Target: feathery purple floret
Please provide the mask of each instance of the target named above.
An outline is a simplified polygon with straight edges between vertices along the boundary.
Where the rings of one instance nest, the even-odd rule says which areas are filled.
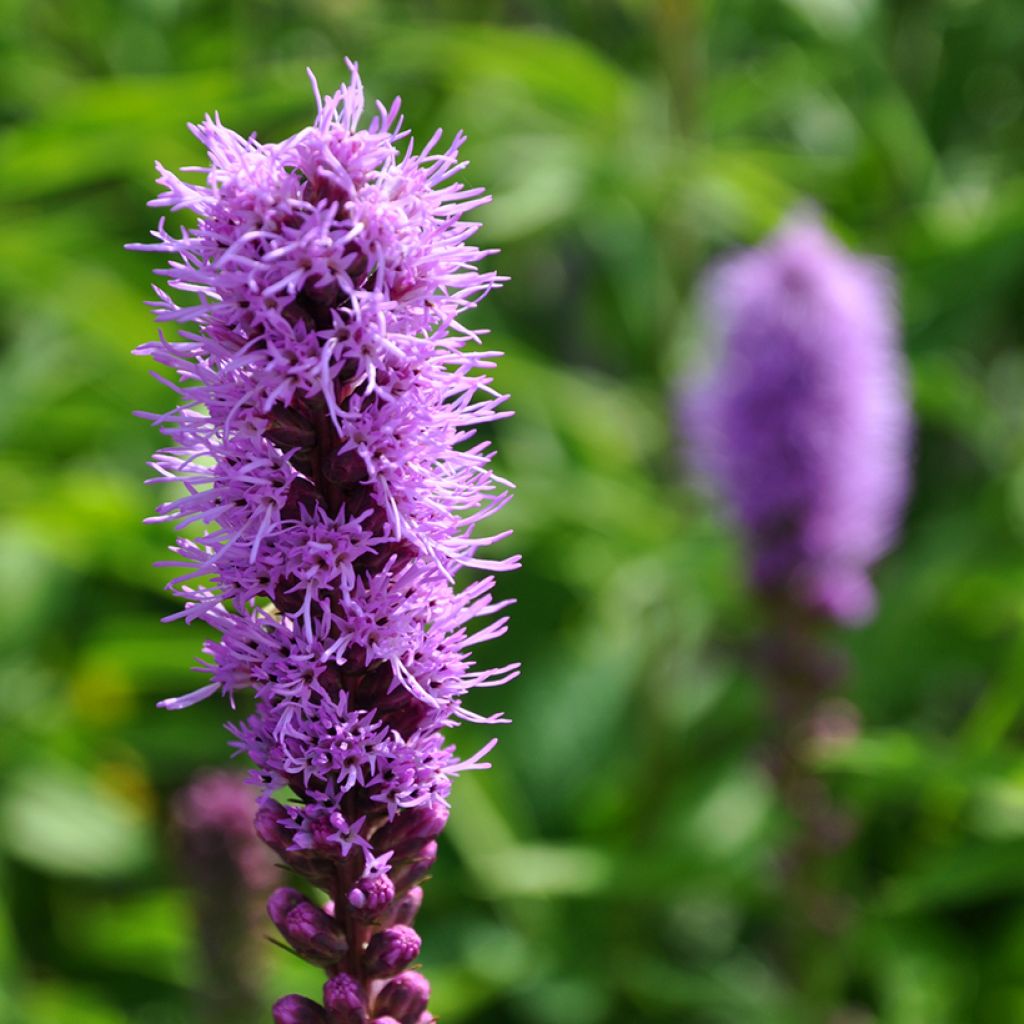
[[[479,225],[461,218],[489,198],[456,182],[462,136],[439,149],[440,131],[418,154],[401,123],[397,100],[360,130],[363,91],[353,64],[350,84],[318,100],[316,123],[278,144],[242,138],[211,117],[191,128],[210,153],[197,184],[157,166],[163,193],[150,204],[191,212],[197,224],[173,236],[162,220],[150,250],[170,253],[169,292],[157,289],[156,318],[179,324],[179,340],[160,339],[139,349],[171,369],[178,408],[155,419],[171,441],[153,465],[180,490],[158,513],[183,532],[174,549],[179,574],[171,586],[187,605],[179,615],[211,625],[220,636],[204,646],[209,684],[163,705],[179,709],[211,695],[253,693],[255,713],[229,726],[239,750],[251,756],[265,794],[256,829],[287,863],[331,894],[330,915],[276,902],[282,932],[333,977],[350,976],[367,1013],[380,986],[373,979],[401,969],[419,951],[402,916],[419,907],[415,886],[433,861],[454,774],[483,765],[485,751],[461,761],[443,733],[463,721],[486,721],[462,705],[473,687],[499,685],[514,677],[518,666],[477,670],[470,648],[505,632],[504,616],[471,631],[471,620],[500,613],[491,575],[455,589],[457,569],[507,570],[516,558],[486,559],[482,550],[505,536],[477,536],[479,523],[506,504],[507,484],[491,472],[489,442],[472,440],[478,426],[507,415],[487,373],[499,353],[479,349],[480,336],[458,319],[501,280],[476,264],[489,253],[469,243]],[[310,1012],[295,998],[277,1014],[283,1020]],[[284,786],[295,795],[284,807],[269,796]]]
[[[833,238],[813,215],[804,214],[790,220],[765,244],[728,259],[710,274],[707,285],[710,313],[720,343],[713,372],[690,393],[684,418],[697,463],[715,485],[747,536],[754,584],[762,591],[781,594],[803,608],[843,622],[864,621],[874,610],[874,593],[867,571],[894,541],[908,487],[911,425],[892,283],[888,271],[876,261],[852,254]]]

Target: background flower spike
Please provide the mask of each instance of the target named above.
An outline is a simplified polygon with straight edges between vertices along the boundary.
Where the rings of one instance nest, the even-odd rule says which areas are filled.
[[[816,615],[847,624],[861,623],[873,614],[875,599],[868,571],[894,542],[908,490],[911,423],[893,282],[881,261],[853,254],[827,231],[814,210],[804,209],[789,218],[768,242],[725,259],[706,277],[705,290],[714,344],[711,370],[690,389],[684,408],[684,426],[695,464],[713,484],[746,539],[751,580],[756,588]]]

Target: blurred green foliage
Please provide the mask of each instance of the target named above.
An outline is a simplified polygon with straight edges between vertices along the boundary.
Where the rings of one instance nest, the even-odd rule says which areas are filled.
[[[835,882],[854,908],[849,931],[826,952],[820,986],[851,1024],[999,1024],[1024,1020],[1024,758],[1019,744],[1024,693],[1024,355],[1018,335],[1024,307],[1024,6],[1013,0],[37,0],[0,0],[0,481],[0,886],[0,1023],[10,1024],[181,1024],[192,1019],[197,956],[184,888],[167,849],[166,798],[200,766],[225,760],[224,707],[212,701],[183,715],[156,711],[155,699],[187,690],[199,630],[158,623],[174,607],[162,591],[164,530],[140,523],[158,496],[141,485],[157,435],[130,411],[165,408],[170,399],[129,350],[154,332],[145,307],[151,260],[121,249],[151,227],[152,160],[178,166],[201,158],[183,125],[216,107],[229,125],[272,139],[309,119],[308,63],[326,88],[343,76],[343,54],[359,59],[372,95],[403,94],[409,123],[424,138],[438,125],[469,132],[470,178],[495,192],[483,233],[511,281],[478,315],[509,354],[497,375],[518,413],[496,431],[502,470],[520,489],[503,521],[515,529],[526,567],[501,587],[519,600],[511,634],[484,657],[524,661],[523,679],[476,705],[512,713],[490,772],[458,782],[453,817],[422,919],[435,1010],[446,1023],[815,1022],[815,993],[795,990],[778,966],[773,939],[783,916],[774,865],[788,829],[758,755],[768,721],[758,683],[738,655],[756,629],[733,538],[681,479],[671,417],[674,381],[700,340],[692,290],[699,267],[725,247],[758,239],[800,197],[813,196],[851,244],[889,256],[899,272],[917,412],[916,492],[902,545],[880,571],[880,618],[849,640],[861,736],[821,752],[820,771],[861,820],[859,837],[834,865]],[[316,989],[315,973],[267,944],[267,997]]]

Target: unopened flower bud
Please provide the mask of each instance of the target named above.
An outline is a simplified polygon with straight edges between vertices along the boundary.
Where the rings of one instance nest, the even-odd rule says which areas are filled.
[[[433,866],[436,860],[438,849],[437,841],[431,840],[421,846],[417,854],[394,868],[392,872],[392,878],[396,889],[400,890],[418,882],[424,878]]]
[[[306,899],[302,893],[292,887],[278,887],[270,896],[267,903],[268,914],[278,929],[283,931],[288,913],[296,906]]]
[[[382,851],[391,850],[410,840],[435,838],[445,827],[449,814],[449,808],[439,800],[402,811],[391,821],[382,826],[374,836],[374,847]]]
[[[316,851],[334,859],[337,854],[337,846],[333,837],[337,830],[337,826],[327,817],[316,817],[310,823],[310,831]]]
[[[323,881],[329,881],[333,874],[333,865],[312,851],[293,849],[294,833],[282,822],[287,822],[287,816],[284,808],[274,800],[266,800],[261,806],[254,820],[255,830],[261,839],[281,858],[282,862],[317,884]]]
[[[367,946],[364,963],[368,974],[380,977],[387,977],[398,973],[406,968],[418,957],[421,947],[420,937],[411,927],[403,925],[394,925],[375,934]]]
[[[261,803],[254,820],[255,829],[261,840],[282,857],[290,846],[292,839],[290,832],[281,822],[287,818],[284,807],[275,800],[267,799]]]
[[[326,1024],[327,1017],[323,1008],[314,1001],[299,995],[286,995],[275,1003],[272,1010],[274,1024]]]
[[[276,890],[268,901],[268,914],[283,936],[301,956],[313,962],[324,965],[336,962],[346,952],[347,944],[337,922],[295,889],[283,887]]]
[[[400,924],[411,925],[415,919],[422,905],[423,899],[423,888],[417,885],[412,887],[400,900],[393,904],[387,917],[387,924]]]
[[[395,887],[388,875],[384,874],[378,874],[362,879],[347,895],[348,901],[358,917],[372,919],[395,898]]]
[[[427,1007],[430,995],[430,987],[426,978],[418,972],[405,971],[387,983],[376,998],[374,1006],[375,1012],[389,1015],[401,1024],[416,1024]]]
[[[328,979],[324,986],[323,996],[330,1024],[365,1024],[368,1020],[363,989],[359,982],[349,974],[340,973]]]
[[[347,951],[347,943],[336,921],[309,901],[305,901],[290,909],[282,932],[296,951],[310,961],[326,965],[337,962]]]

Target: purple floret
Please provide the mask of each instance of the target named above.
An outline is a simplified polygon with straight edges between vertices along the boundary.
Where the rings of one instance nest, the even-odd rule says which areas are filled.
[[[154,518],[177,526],[172,590],[186,602],[180,617],[204,622],[220,635],[203,646],[210,683],[163,706],[180,709],[213,694],[251,693],[253,714],[229,725],[236,747],[251,758],[265,795],[257,830],[287,864],[330,893],[343,941],[317,946],[320,962],[344,949],[328,972],[368,981],[364,955],[376,928],[387,927],[434,849],[429,821],[443,825],[453,775],[484,765],[485,749],[461,761],[444,733],[464,721],[500,723],[467,710],[462,699],[475,686],[497,686],[515,677],[517,666],[478,670],[470,648],[506,631],[490,574],[457,589],[453,579],[461,567],[490,571],[514,569],[517,558],[488,559],[485,550],[506,535],[478,535],[478,526],[508,501],[508,484],[491,473],[491,445],[474,437],[479,426],[508,415],[488,375],[496,357],[459,318],[502,280],[476,264],[491,253],[469,244],[479,225],[462,217],[489,198],[458,183],[460,134],[445,148],[438,132],[419,153],[401,123],[398,100],[359,129],[364,94],[354,65],[350,84],[318,99],[315,123],[280,143],[261,143],[225,128],[216,115],[191,128],[209,152],[209,166],[175,174],[157,165],[163,192],[150,204],[190,213],[194,224],[173,235],[162,220],[149,250],[170,254],[167,291],[157,288],[156,319],[178,325],[177,340],[161,338],[139,349],[168,368],[179,405],[154,419],[171,442],[153,464],[177,489]],[[281,806],[269,794],[289,788],[294,798]]]
[[[712,481],[747,537],[754,583],[762,591],[778,594],[808,610],[849,624],[870,618],[876,601],[868,570],[890,547],[897,532],[908,487],[911,421],[891,276],[877,261],[854,255],[833,238],[815,217],[805,214],[789,220],[767,243],[727,259],[710,274],[707,284],[710,314],[718,339],[717,360],[709,376],[690,392],[684,419],[696,463]]]

